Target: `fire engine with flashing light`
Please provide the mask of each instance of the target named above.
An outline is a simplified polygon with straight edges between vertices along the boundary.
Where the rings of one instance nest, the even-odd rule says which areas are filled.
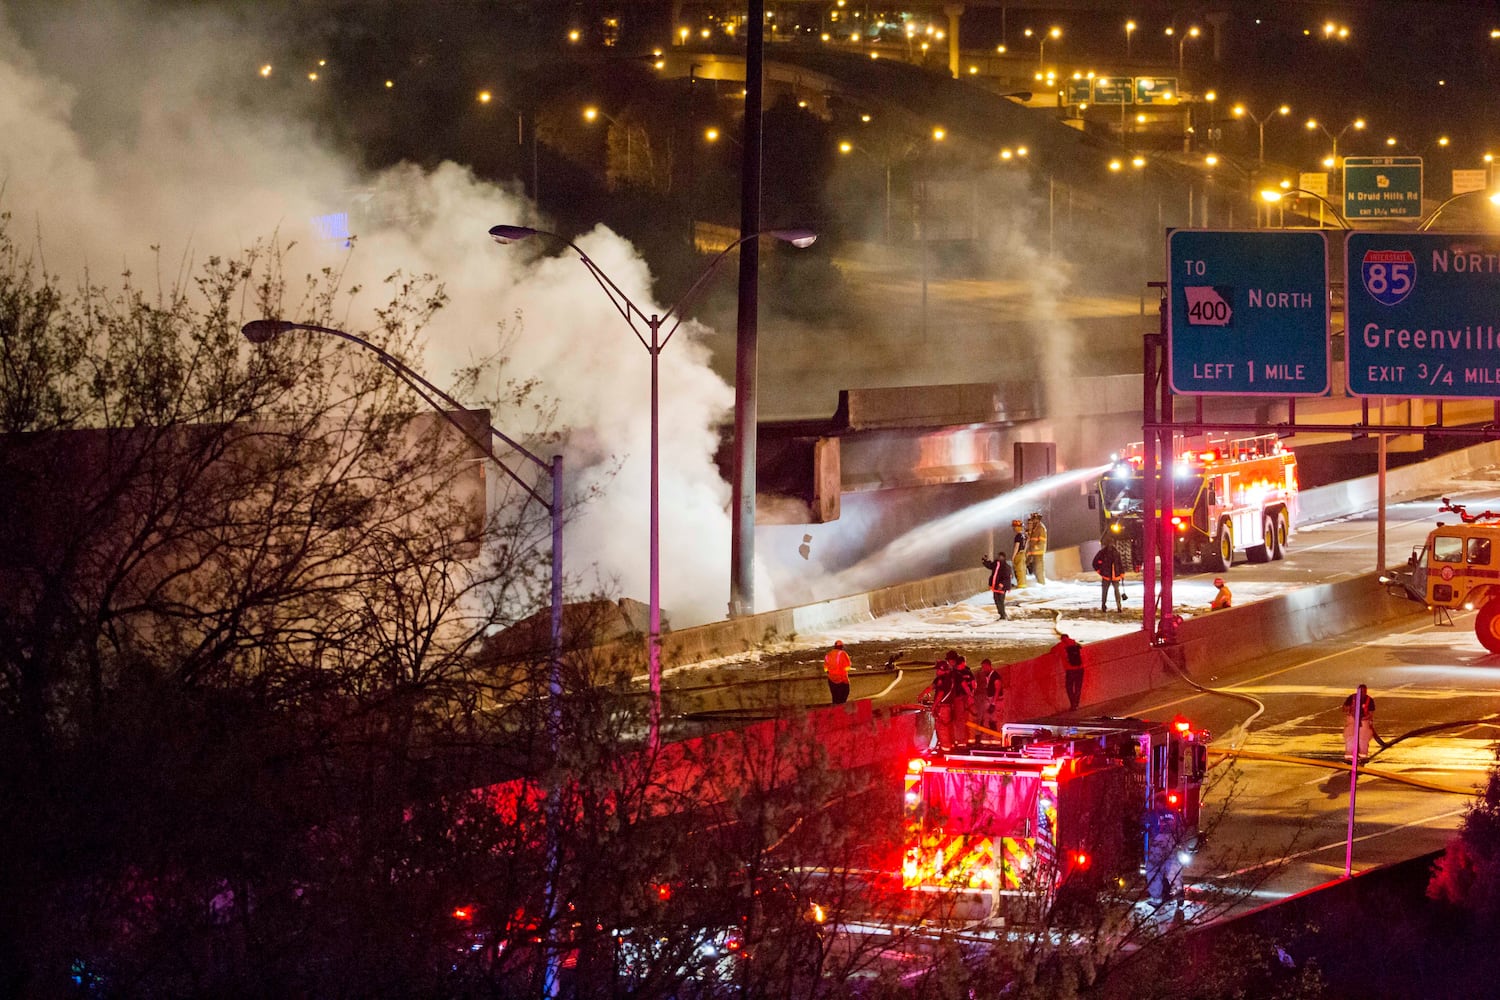
[[[1474,624],[1475,634],[1483,646],[1492,653],[1500,653],[1500,512],[1488,510],[1472,514],[1467,507],[1443,497],[1438,512],[1456,514],[1459,522],[1449,525],[1440,520],[1421,546],[1414,549],[1404,570],[1389,570],[1378,578],[1390,591],[1424,604],[1439,622],[1450,624],[1453,610],[1478,610]]]
[[[1138,877],[1146,861],[1147,817],[1160,792],[1179,815],[1178,831],[1184,851],[1196,849],[1209,734],[1179,717],[1164,725],[1136,718],[1049,719],[1003,725],[999,741],[978,743],[964,750],[932,753],[911,759],[904,779],[906,838],[902,875],[904,888],[916,891],[947,891],[972,896],[972,903],[997,911],[1024,912],[1024,900],[1035,892],[1061,891],[1064,887],[1102,887],[1106,882]],[[1007,897],[1020,905],[1005,907]]]
[[[1175,439],[1171,467],[1172,496],[1158,498],[1160,508],[1167,508],[1173,535],[1174,564],[1224,572],[1231,566],[1236,550],[1242,550],[1251,563],[1283,559],[1296,515],[1298,486],[1295,456],[1274,433],[1234,439]],[[1138,442],[1116,456],[1089,502],[1100,511],[1101,538],[1113,539],[1132,569],[1139,570],[1143,562],[1144,449]]]

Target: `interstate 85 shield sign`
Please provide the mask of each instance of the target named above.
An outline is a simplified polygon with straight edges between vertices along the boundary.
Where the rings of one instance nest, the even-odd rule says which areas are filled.
[[[1362,396],[1447,398],[1500,398],[1500,238],[1493,235],[1383,232],[1353,232],[1346,242],[1346,356],[1349,393]]]

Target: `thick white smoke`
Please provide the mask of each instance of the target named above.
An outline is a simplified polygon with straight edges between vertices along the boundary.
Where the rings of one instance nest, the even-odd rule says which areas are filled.
[[[479,182],[464,168],[448,163],[429,173],[406,167],[383,178],[364,178],[318,141],[305,121],[248,117],[236,95],[262,83],[260,65],[305,77],[308,67],[276,66],[276,53],[243,23],[205,14],[162,20],[118,2],[59,3],[19,32],[0,22],[0,209],[14,214],[13,235],[37,234],[47,270],[70,283],[88,271],[97,283],[121,272],[154,273],[158,258],[186,274],[211,255],[233,257],[258,240],[296,241],[286,273],[308,273],[345,263],[342,245],[319,237],[314,218],[347,208],[346,193],[369,184],[394,186],[421,214],[389,228],[361,228],[346,270],[348,284],[366,287],[343,324],[353,332],[367,327],[388,274],[431,274],[444,283],[452,301],[428,332],[424,366],[435,382],[499,347],[499,325],[520,317],[519,333],[505,344],[511,378],[536,380],[579,446],[566,450],[570,494],[602,482],[601,500],[584,508],[565,533],[569,579],[597,580],[639,600],[646,598],[650,356],[576,258],[537,255],[541,247],[494,245],[485,232],[492,223],[534,223],[534,210],[515,191]],[[729,490],[714,466],[715,427],[732,404],[732,390],[709,369],[707,353],[690,324],[678,332],[661,356],[662,604],[677,627],[723,616],[728,598]],[[647,312],[663,310],[649,299],[650,275],[632,246],[601,227],[578,243]]]

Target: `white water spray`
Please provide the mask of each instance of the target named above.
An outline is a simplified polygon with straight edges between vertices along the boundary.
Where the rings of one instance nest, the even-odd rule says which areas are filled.
[[[1042,478],[915,528],[893,540],[882,549],[835,575],[835,594],[849,594],[869,590],[890,578],[896,567],[911,564],[917,556],[941,547],[946,547],[1000,523],[1010,509],[1021,508],[1061,488],[1096,478],[1109,468],[1108,463],[1069,471]]]

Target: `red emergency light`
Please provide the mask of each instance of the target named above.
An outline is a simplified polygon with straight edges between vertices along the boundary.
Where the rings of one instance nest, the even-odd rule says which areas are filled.
[[[473,911],[471,907],[465,906],[461,906],[456,908],[451,912],[454,919],[465,921],[471,920],[473,916]]]
[[[1083,869],[1088,868],[1091,862],[1090,856],[1085,851],[1078,851],[1073,854],[1073,861],[1076,868]]]
[[[1171,724],[1174,730],[1182,734],[1190,733],[1191,725],[1183,716],[1178,715],[1174,717]]]
[[[1176,791],[1168,791],[1166,794],[1166,800],[1168,805],[1174,808],[1180,804],[1180,797]]]

